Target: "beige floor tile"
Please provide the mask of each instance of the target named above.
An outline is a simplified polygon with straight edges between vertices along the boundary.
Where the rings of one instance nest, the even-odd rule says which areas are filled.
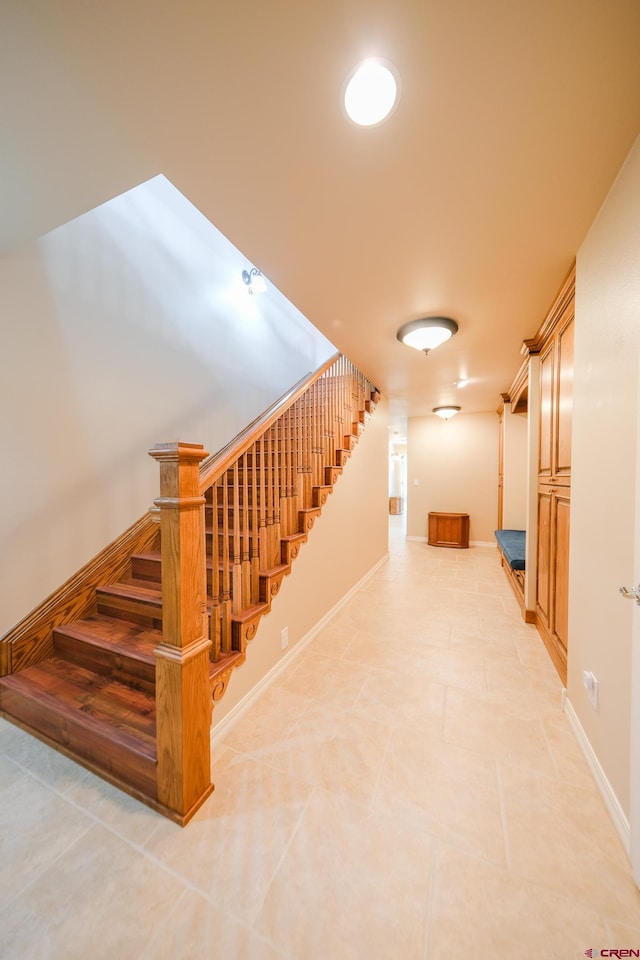
[[[253,756],[310,785],[348,796],[365,806],[369,806],[378,782],[386,746],[391,733],[389,725],[381,721],[364,715],[362,711],[348,711],[314,703],[298,720],[288,733],[279,743],[255,752]]]
[[[39,876],[0,916],[2,960],[77,960],[117,958],[121,960],[136,960],[160,921],[164,918],[184,889],[183,884],[116,836],[97,825],[62,853],[50,869]]]
[[[27,771],[9,759],[6,755],[0,754],[0,802],[4,792],[15,785],[17,782],[30,776]]]
[[[308,699],[284,688],[269,687],[257,698],[232,727],[217,740],[221,745],[227,745],[238,751],[251,753],[272,747],[280,743],[307,708]]]
[[[312,792],[312,787],[279,770],[227,749],[215,772],[215,791],[184,830],[163,819],[144,847],[156,859],[238,918],[251,922],[259,909],[267,889]]]
[[[43,784],[28,775],[17,777],[12,773],[12,783],[1,791],[0,816],[0,904],[14,898],[28,884],[32,882],[93,826],[93,821],[72,805]]]
[[[219,960],[282,960],[285,956],[245,925],[233,918],[227,911],[196,893],[185,892],[163,924],[159,925],[148,945],[136,960]]]
[[[640,926],[632,926],[609,919],[607,921],[608,937],[606,941],[598,944],[598,948],[634,949],[640,951]]]
[[[88,775],[87,771],[81,766],[18,727],[0,719],[0,750],[30,772],[34,777],[51,786],[59,793],[63,794],[80,779]]]
[[[504,802],[505,825],[509,863],[515,873],[591,906],[609,918],[640,926],[640,893],[633,880],[630,866],[614,827],[594,784],[583,787],[569,781],[539,775],[523,768],[501,763],[499,772]]]
[[[492,703],[469,696],[453,688],[448,688],[446,696],[444,718],[444,742],[469,749],[496,759],[505,760],[542,772],[553,775],[555,768],[540,719],[536,716],[525,719],[507,706],[498,712]]]
[[[427,730],[433,735],[441,736],[444,711],[444,685],[426,681],[422,675],[407,675],[405,670],[373,670],[364,682],[354,709],[354,713],[374,718],[394,727],[406,727],[423,735]]]
[[[562,684],[556,672],[492,658],[487,658],[486,667],[488,698],[497,703],[523,700],[534,701],[542,705],[558,706],[561,702]]]
[[[593,778],[586,760],[565,715],[562,711],[550,710],[540,710],[541,721],[546,739],[553,759],[557,774],[560,778],[572,781],[593,789]]]
[[[306,656],[306,650],[300,657],[280,686],[281,689],[299,697],[306,698],[328,704],[335,704],[347,709],[356,702],[367,672],[356,671],[344,660],[338,660],[318,656],[311,652]]]
[[[408,674],[414,677],[419,677],[425,682],[437,683],[462,689],[480,696],[486,695],[485,661],[483,657],[477,654],[448,649],[440,649],[426,645],[420,650],[420,655],[411,659],[406,668]]]
[[[564,960],[583,957],[587,949],[602,943],[607,934],[603,918],[594,910],[561,894],[524,880],[504,868],[473,857],[462,851],[439,844],[435,852],[435,861],[427,960],[455,960],[466,957],[482,960]]]
[[[163,820],[161,815],[144,804],[91,773],[87,773],[87,776],[70,785],[65,796],[89,815],[133,843],[141,846]]]
[[[398,730],[393,732],[383,766],[374,808],[418,827],[435,836],[499,863],[505,863],[504,838],[495,760],[431,738]]]
[[[359,960],[366,957],[378,960],[418,959],[423,956],[425,915],[429,883],[430,840],[399,821],[367,812],[347,799],[319,790],[312,799],[269,890],[256,925],[259,930],[291,957],[303,960]]]

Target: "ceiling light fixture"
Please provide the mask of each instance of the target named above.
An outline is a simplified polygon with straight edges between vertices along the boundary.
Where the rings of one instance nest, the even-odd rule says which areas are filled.
[[[432,412],[444,420],[447,420],[460,412],[461,406],[447,405],[433,408]]]
[[[266,281],[260,270],[254,267],[250,271],[244,270],[242,272],[242,280],[248,287],[248,293],[250,294],[266,292],[267,288]]]
[[[469,383],[469,379],[460,379],[458,380],[453,381],[453,382],[456,387],[456,388],[461,389],[465,388]]]
[[[371,58],[361,63],[349,76],[343,94],[344,106],[347,114],[354,123],[363,126],[372,126],[378,124],[390,114],[397,100],[398,86],[398,78],[394,66],[383,59]]]
[[[405,324],[398,330],[397,335],[398,340],[427,354],[433,349],[446,341],[458,331],[458,325],[454,320],[444,317],[432,317],[418,319]]]

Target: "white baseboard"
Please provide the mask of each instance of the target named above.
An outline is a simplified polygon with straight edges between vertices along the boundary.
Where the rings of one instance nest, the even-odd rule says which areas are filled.
[[[229,712],[218,724],[213,726],[211,730],[211,738],[212,746],[219,737],[233,726],[259,696],[291,662],[337,613],[351,597],[359,591],[362,587],[389,558],[389,553],[386,553],[307,633],[286,655],[281,658]]]
[[[563,709],[565,713],[587,762],[627,855],[631,859],[631,839],[630,824],[585,732],[575,711],[566,694],[566,690],[563,690]]]

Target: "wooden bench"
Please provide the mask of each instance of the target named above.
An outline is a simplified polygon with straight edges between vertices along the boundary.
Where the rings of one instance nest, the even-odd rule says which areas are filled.
[[[527,621],[527,615],[524,594],[525,570],[526,531],[505,529],[495,531],[495,535],[502,566],[508,578],[522,611],[523,616]]]

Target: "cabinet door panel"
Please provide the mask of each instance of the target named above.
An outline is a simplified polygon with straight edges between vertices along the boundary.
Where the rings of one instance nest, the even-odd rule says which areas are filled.
[[[550,601],[550,569],[551,547],[551,493],[544,491],[540,491],[538,505],[538,546],[537,569],[537,600],[538,612],[543,616],[545,623],[549,623]]]
[[[568,631],[568,600],[569,578],[569,542],[570,502],[568,498],[561,496],[554,496],[553,513],[555,552],[555,580],[554,605],[552,629],[566,656]]]
[[[574,352],[574,331],[573,314],[560,332],[558,339],[558,368],[556,446],[555,453],[555,467],[554,472],[559,475],[570,475],[571,467],[572,403],[573,388]]]
[[[541,358],[540,365],[540,427],[539,450],[539,475],[544,476],[550,476],[552,468],[553,401],[554,373],[554,361],[555,353],[553,343]]]

